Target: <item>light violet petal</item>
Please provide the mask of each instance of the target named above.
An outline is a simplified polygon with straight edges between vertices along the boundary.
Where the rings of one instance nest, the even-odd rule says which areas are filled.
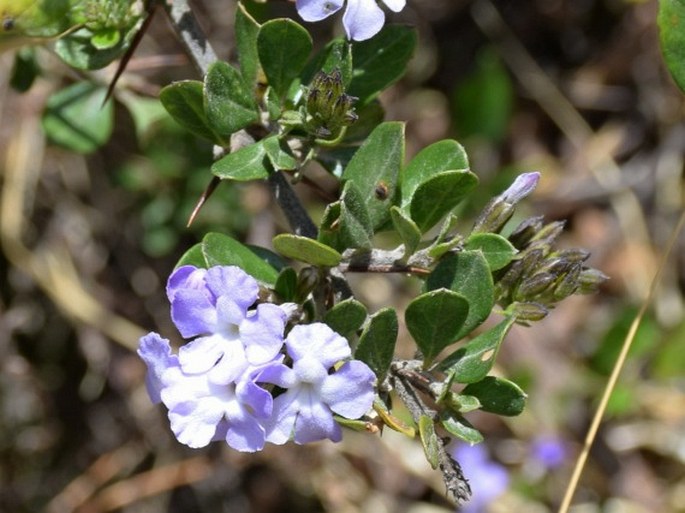
[[[162,376],[166,370],[173,366],[178,366],[178,360],[176,356],[171,353],[171,348],[168,340],[163,338],[156,333],[151,332],[140,339],[137,353],[145,363],[148,369],[146,376],[146,385],[149,396],[154,404],[161,402],[161,391],[163,387]]]
[[[298,13],[303,20],[310,22],[316,22],[324,19],[336,12],[342,7],[344,0],[297,0],[296,7]]]
[[[257,299],[259,291],[259,286],[256,280],[238,267],[234,266],[216,266],[208,269],[205,280],[209,289],[217,297],[226,296],[245,309],[252,305]]]
[[[357,41],[361,41],[369,39],[379,32],[383,26],[385,19],[385,15],[383,11],[377,4],[375,0],[348,0],[346,9],[343,18],[343,22],[348,38]]]
[[[236,388],[236,396],[241,404],[248,406],[253,413],[255,417],[262,418],[267,418],[271,415],[273,407],[273,398],[269,392],[251,381],[242,381],[237,383]]]
[[[294,371],[289,367],[281,363],[268,366],[262,370],[256,378],[256,381],[265,383],[274,384],[282,388],[291,388],[297,384],[297,378]]]
[[[325,439],[329,439],[335,442],[339,442],[342,437],[340,426],[336,423],[330,410],[326,405],[322,403],[317,395],[313,393],[308,393],[305,398],[301,396],[300,406],[295,425],[294,441],[299,444],[303,444]]]
[[[217,335],[198,338],[180,347],[179,352],[179,361],[184,372],[191,374],[202,373],[206,372],[213,367],[222,356],[226,348],[223,339]]]
[[[223,350],[223,354],[221,358],[208,373],[208,378],[213,384],[220,385],[226,385],[237,380],[249,366],[242,345],[239,341],[226,341],[222,344]]]
[[[399,12],[404,8],[406,4],[406,0],[383,0],[383,3],[391,10],[395,12]]]
[[[216,323],[215,332],[221,333],[226,339],[239,339],[239,325],[245,320],[247,313],[246,309],[237,303],[231,298],[226,296],[222,296],[217,299],[216,308],[216,315],[217,319]]]
[[[211,333],[215,330],[216,322],[216,310],[214,306],[203,291],[190,289],[181,289],[176,292],[173,300],[171,303],[171,316],[174,323],[184,338],[190,338]]]
[[[171,303],[179,290],[190,289],[204,291],[211,299],[211,292],[206,288],[205,280],[206,270],[189,265],[176,268],[169,277],[166,288],[167,297]]]
[[[274,359],[279,352],[283,345],[283,333],[285,326],[285,314],[281,308],[272,304],[259,304],[255,313],[246,319],[240,326],[240,337],[245,347],[246,354],[249,362],[254,365],[262,364]]]
[[[292,435],[299,407],[298,396],[298,390],[294,390],[283,393],[274,399],[272,414],[270,418],[262,422],[266,432],[266,440],[271,443],[281,445],[290,440]]]
[[[223,416],[223,410],[219,401],[203,400],[204,401],[182,403],[178,405],[172,410],[170,410],[168,415],[172,430],[178,441],[193,448],[203,447],[209,444],[215,434],[217,425]]]
[[[162,376],[163,387],[160,395],[163,402],[170,411],[182,403],[195,402],[211,395],[211,384],[208,382],[206,374],[197,374],[193,375],[185,374],[179,366],[169,368]]]
[[[335,373],[328,376],[323,383],[320,392],[322,400],[336,413],[346,418],[355,419],[361,417],[371,408],[375,396],[374,385],[376,377],[372,370],[363,362],[356,360],[352,360],[341,366]]]
[[[263,449],[265,442],[265,435],[264,428],[250,414],[246,414],[240,418],[234,418],[230,420],[226,436],[226,441],[231,448],[242,452],[255,452]]]
[[[531,172],[529,173],[524,173],[518,176],[509,188],[500,195],[500,199],[506,202],[514,204],[518,202],[533,192],[539,182],[540,176],[540,172]]]
[[[306,325],[298,325],[293,328],[288,335],[285,342],[289,355],[295,360],[310,355],[316,357],[327,369],[339,361],[351,356],[351,352],[348,341],[323,323],[313,323]]]

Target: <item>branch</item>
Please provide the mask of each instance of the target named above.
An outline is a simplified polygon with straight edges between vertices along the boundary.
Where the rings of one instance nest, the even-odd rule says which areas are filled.
[[[165,0],[163,4],[172,26],[185,48],[191,60],[201,76],[205,75],[210,65],[219,59],[208,40],[186,0]],[[288,220],[294,233],[311,238],[317,238],[318,230],[283,174],[278,171],[270,175],[268,181],[275,198]]]

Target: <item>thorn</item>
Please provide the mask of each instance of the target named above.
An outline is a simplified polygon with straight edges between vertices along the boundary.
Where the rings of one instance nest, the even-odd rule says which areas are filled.
[[[111,97],[115,87],[119,79],[125,70],[127,65],[134,53],[151,23],[155,11],[156,3],[152,3],[148,9],[148,14],[141,27],[135,35],[130,46],[122,57],[115,73],[109,84],[102,106],[104,106]]]
[[[190,227],[197,215],[202,207],[212,194],[215,190],[220,182],[220,180],[218,177],[214,176],[198,200],[190,216],[186,226],[188,228]]]

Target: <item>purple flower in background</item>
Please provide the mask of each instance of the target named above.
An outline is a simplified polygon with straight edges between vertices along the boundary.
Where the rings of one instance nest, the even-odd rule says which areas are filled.
[[[186,374],[180,364],[178,357],[171,352],[169,341],[153,332],[141,338],[138,353],[148,366],[148,392],[155,402],[163,402],[167,408],[172,431],[180,442],[194,448],[204,447],[213,440],[223,439],[232,447],[240,451],[252,452],[263,449],[265,441],[265,432],[258,420],[266,418],[271,414],[273,399],[269,392],[256,384],[261,374],[272,365],[280,364],[282,357],[261,367],[247,367],[234,383],[218,384],[209,379],[209,373]]]
[[[509,476],[505,467],[490,459],[486,447],[482,444],[472,446],[459,443],[452,451],[452,455],[459,463],[471,487],[472,495],[470,502],[466,503],[458,512],[463,513],[484,513],[488,505],[500,496],[507,488],[509,484]]]
[[[171,317],[180,332],[185,338],[198,337],[179,349],[179,362],[184,372],[192,374],[209,372],[209,379],[217,384],[227,384],[237,379],[248,365],[259,366],[274,359],[283,345],[283,335],[286,319],[286,311],[281,307],[271,304],[259,304],[254,310],[248,310],[257,300],[259,289],[257,281],[239,268],[234,266],[217,266],[206,270],[183,265],[174,271],[168,280],[167,294],[171,303]]]
[[[274,399],[272,415],[265,423],[267,441],[277,444],[283,444],[292,438],[298,445],[327,438],[333,441],[341,441],[341,428],[333,419],[333,412],[350,419],[360,418],[373,404],[375,375],[367,365],[357,360],[348,361],[331,373],[330,369],[337,363],[352,356],[347,340],[322,323],[295,326],[288,335],[285,341],[287,352],[293,361],[292,368],[282,365],[272,366],[262,374],[261,379],[277,385],[287,390]]]
[[[533,460],[545,468],[551,470],[559,467],[564,464],[568,456],[568,447],[561,438],[549,435],[543,435],[536,438],[533,442],[530,448],[530,453]]]
[[[348,39],[361,41],[371,38],[381,30],[385,21],[385,15],[376,0],[348,0],[343,17],[343,23]],[[297,0],[296,5],[299,14],[305,21],[314,22],[322,20],[341,9],[346,0]],[[383,0],[384,4],[394,12],[400,12],[405,6],[407,0]]]

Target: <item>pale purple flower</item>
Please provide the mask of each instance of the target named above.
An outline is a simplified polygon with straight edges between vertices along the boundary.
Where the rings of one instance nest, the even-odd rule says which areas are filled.
[[[508,203],[515,204],[533,192],[539,182],[540,176],[540,172],[530,172],[528,173],[523,173],[517,177],[510,187],[507,189],[500,195],[500,199]]]
[[[489,504],[498,498],[509,486],[509,476],[506,468],[491,459],[485,446],[481,444],[477,445],[456,444],[455,448],[451,450],[452,455],[462,468],[463,472],[469,483],[472,493],[471,500],[459,509],[459,513],[485,513]]]
[[[171,303],[171,317],[180,332],[185,338],[198,337],[180,348],[178,359],[184,372],[194,374],[209,372],[209,379],[217,384],[226,384],[236,380],[248,365],[258,366],[273,360],[281,349],[286,318],[286,310],[273,304],[260,304],[254,309],[249,309],[257,300],[259,289],[257,281],[239,268],[234,266],[216,266],[206,270],[187,265],[174,270],[168,281],[167,294]]]
[[[277,444],[282,444],[291,439],[300,444],[325,439],[340,441],[342,436],[341,429],[333,417],[334,412],[346,418],[357,419],[367,412],[373,403],[375,375],[371,369],[361,361],[353,360],[344,363],[332,373],[329,372],[335,364],[350,357],[351,353],[347,340],[322,323],[295,326],[287,336],[285,342],[288,354],[292,359],[292,368],[282,365],[275,365],[264,371],[260,379],[266,382],[273,383],[286,390],[274,399],[272,415],[265,423],[267,441]]]
[[[260,367],[247,366],[235,382],[220,385],[210,379],[208,372],[192,374],[184,371],[177,356],[173,354],[168,341],[154,332],[141,338],[138,353],[148,366],[148,392],[155,402],[161,401],[167,407],[171,428],[179,442],[194,448],[203,447],[215,440],[224,439],[230,446],[239,451],[252,452],[263,449],[265,441],[265,432],[258,419],[265,419],[271,414],[273,401],[271,394],[256,384],[262,374],[271,366],[280,364],[282,357]]]
[[[357,41],[361,41],[371,38],[381,30],[385,21],[385,13],[378,4],[376,0],[348,0],[343,17],[343,24],[348,38]],[[296,5],[299,14],[305,21],[312,22],[320,21],[341,9],[346,0],[297,0]],[[405,6],[407,0],[381,0],[389,9],[395,12],[400,12]]]

